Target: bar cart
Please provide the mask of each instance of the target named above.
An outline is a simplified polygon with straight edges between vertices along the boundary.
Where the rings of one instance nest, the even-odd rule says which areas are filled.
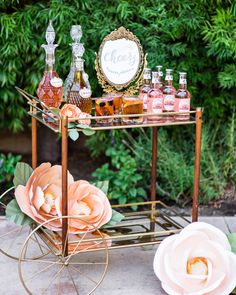
[[[151,122],[147,120],[147,116],[156,116],[156,113],[146,113],[137,115],[144,118],[143,123],[133,124],[118,122],[100,125],[96,120],[108,117],[96,116],[89,117],[91,124],[89,128],[93,131],[138,128],[152,128],[152,134],[151,198],[145,202],[111,206],[124,214],[124,219],[114,226],[110,226],[99,230],[92,224],[78,216],[68,216],[68,132],[72,130],[81,131],[81,127],[71,127],[68,123],[68,117],[61,116],[45,105],[37,98],[16,86],[17,91],[26,98],[30,109],[28,113],[32,119],[32,169],[37,168],[37,124],[40,123],[61,136],[62,193],[62,215],[48,220],[40,224],[34,224],[23,228],[7,224],[5,228],[10,232],[0,235],[0,239],[7,237],[11,244],[4,248],[1,242],[0,252],[18,261],[18,270],[21,282],[28,294],[78,294],[86,295],[91,294],[96,290],[103,280],[107,271],[109,258],[109,250],[137,247],[145,247],[158,244],[166,237],[179,231],[189,223],[188,219],[177,214],[177,212],[156,198],[156,181],[158,141],[158,128],[166,126],[179,126],[183,128],[188,125],[195,125],[195,158],[193,192],[192,209],[192,221],[198,221],[198,203],[200,172],[200,162],[202,115],[202,108],[197,108],[183,113],[171,112],[159,114],[161,119]],[[140,85],[145,64],[143,51],[139,41],[131,32],[122,27],[104,38],[96,60],[96,67],[98,79],[105,93],[111,93],[114,89],[126,95],[132,95],[136,93]],[[120,79],[112,81],[115,71],[107,72],[103,69],[109,69],[110,64],[102,65],[103,50],[107,50],[105,56],[109,58],[109,50],[113,50],[117,44],[118,39],[118,46],[123,46],[125,53],[129,47],[134,56],[133,63],[137,62],[135,71],[128,63],[128,71],[124,70],[124,75],[131,70],[132,77],[125,82]],[[72,235],[68,231],[68,225],[71,220],[86,223],[94,230]],[[60,220],[62,224],[62,232],[55,232],[45,227],[48,223]],[[117,114],[112,116],[115,120],[127,117],[138,117],[136,114],[123,115]],[[138,206],[137,212],[128,209],[133,206]],[[178,115],[187,115],[187,119],[180,119]],[[16,244],[15,238],[19,236],[21,237]],[[3,204],[2,195],[0,203]],[[11,191],[12,187],[4,195]],[[123,88],[128,90],[123,92]],[[74,118],[75,122],[79,118]]]
[[[18,260],[18,268],[21,281],[28,294],[36,294],[38,287],[34,280],[39,276],[43,276],[48,282],[43,290],[42,294],[59,294],[65,285],[69,294],[92,294],[101,283],[106,273],[108,265],[108,250],[159,244],[167,236],[180,231],[190,221],[184,217],[179,216],[175,211],[156,199],[156,179],[158,136],[158,128],[162,126],[178,126],[195,125],[196,138],[195,143],[195,159],[192,214],[192,221],[198,221],[198,204],[200,165],[201,132],[202,124],[202,109],[198,108],[189,112],[190,117],[188,121],[179,120],[166,121],[163,113],[163,120],[155,123],[144,122],[138,125],[129,125],[120,123],[100,126],[95,121],[98,117],[91,117],[92,122],[91,129],[96,131],[103,130],[134,128],[152,128],[152,158],[151,181],[151,197],[149,201],[134,204],[114,205],[113,207],[119,210],[135,205],[142,207],[142,211],[132,212],[131,210],[124,213],[125,217],[120,223],[100,231],[95,228],[96,236],[86,232],[81,236],[74,239],[68,236],[68,220],[79,218],[75,216],[68,216],[67,202],[68,198],[67,179],[68,155],[68,118],[51,118],[50,122],[45,121],[45,112],[35,100],[33,96],[18,88],[20,93],[27,98],[30,109],[28,113],[32,118],[32,167],[37,168],[37,122],[44,124],[53,131],[61,134],[62,160],[62,216],[54,219],[62,219],[62,234],[50,231],[44,227],[50,220],[42,224],[34,226],[23,244]],[[90,276],[89,267],[100,268],[96,270],[96,279]],[[56,268],[54,275],[48,279],[47,271]],[[91,261],[92,253],[98,253],[95,262]],[[67,272],[69,277],[64,276],[63,271]],[[176,112],[167,115],[176,116]],[[33,242],[34,250],[30,250]],[[118,115],[114,117],[121,117],[125,115]],[[86,267],[85,272],[80,269]],[[38,263],[43,268],[38,268]],[[84,257],[80,257],[83,252]],[[28,275],[29,269],[31,276]]]

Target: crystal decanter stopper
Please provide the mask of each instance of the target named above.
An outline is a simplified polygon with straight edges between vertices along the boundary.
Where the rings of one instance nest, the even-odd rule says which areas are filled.
[[[54,68],[55,58],[55,50],[58,44],[54,44],[55,38],[55,31],[52,25],[52,21],[50,21],[46,31],[45,37],[47,44],[40,45],[44,48],[46,56],[45,60],[46,66],[43,76],[38,88],[37,92],[39,99],[47,105],[47,106],[52,107],[59,108],[61,101],[63,97],[63,89],[62,85],[63,83],[61,79],[59,78],[57,73]]]
[[[80,25],[73,25],[71,28],[70,34],[73,41],[70,45],[72,48],[72,60],[71,64],[70,71],[65,81],[64,90],[64,95],[67,99],[68,95],[68,90],[70,89],[73,82],[74,77],[75,73],[75,60],[82,57],[85,51],[85,49],[82,42],[80,44],[80,40],[82,36],[82,30]],[[83,69],[83,78],[86,84],[87,88],[91,89],[90,83],[89,82],[89,78]]]

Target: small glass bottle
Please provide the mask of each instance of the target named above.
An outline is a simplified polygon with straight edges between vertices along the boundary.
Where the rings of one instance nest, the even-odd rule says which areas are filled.
[[[151,88],[151,69],[149,68],[145,68],[144,71],[144,84],[140,87],[139,98],[141,98],[143,101],[143,109],[146,113],[147,109],[147,103],[148,93]]]
[[[187,81],[186,76],[188,75],[184,72],[180,72],[179,75],[179,88],[176,93],[175,100],[175,112],[179,112],[179,113],[183,112],[187,112],[190,111],[190,94],[188,90],[187,89]],[[179,114],[175,117],[179,120],[187,120],[190,118],[190,114]]]
[[[44,44],[41,46],[45,49],[46,55],[46,68],[42,79],[40,83],[37,92],[38,96],[40,100],[50,107],[59,108],[63,97],[63,89],[62,85],[63,83],[61,79],[59,78],[57,73],[54,68],[55,58],[55,50],[58,45],[57,44],[53,44],[55,39],[55,32],[51,21],[50,21],[46,31],[46,40],[48,44]]]
[[[163,94],[160,88],[161,86],[159,78],[159,73],[157,72],[152,72],[152,86],[151,91],[150,89],[148,93],[147,106],[147,112],[150,113],[155,113],[159,114],[162,113],[163,109]],[[148,120],[150,121],[157,120],[163,118],[160,116],[148,116]]]
[[[163,111],[166,112],[174,112],[175,98],[176,90],[173,85],[173,81],[172,70],[170,69],[166,69],[166,74],[165,79],[166,83],[162,90],[163,94]],[[171,120],[175,118],[172,116],[165,116],[166,119]]]
[[[156,66],[156,71],[158,72],[159,82],[159,87],[162,91],[164,85],[163,80],[163,76],[162,67],[163,66],[160,65]]]
[[[85,112],[90,114],[92,110],[92,102],[91,93],[92,95],[91,89],[87,87],[86,82],[83,77],[84,62],[82,58],[76,58],[75,63],[75,71],[73,83],[68,91],[67,102],[73,104],[74,104],[81,109],[81,111]]]

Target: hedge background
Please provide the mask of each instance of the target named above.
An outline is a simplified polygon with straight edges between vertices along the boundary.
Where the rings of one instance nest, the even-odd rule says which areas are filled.
[[[71,62],[70,27],[74,24],[81,24],[83,31],[83,41],[85,48],[86,71],[89,74],[94,96],[99,95],[101,90],[97,82],[94,66],[95,55],[104,37],[119,26],[124,26],[136,34],[148,55],[149,66],[153,68],[160,63],[165,68],[173,68],[175,84],[178,82],[178,71],[188,71],[188,87],[192,96],[192,104],[205,107],[202,158],[202,182],[203,192],[201,200],[206,201],[222,195],[227,188],[236,182],[235,112],[236,98],[236,2],[232,0],[135,0],[131,1],[105,0],[48,0],[35,1],[31,0],[8,0],[0,2],[0,127],[15,132],[21,130],[27,126],[24,122],[26,104],[13,88],[16,85],[34,94],[44,71],[44,51],[41,46],[49,19],[53,19],[53,24],[56,31],[56,40],[59,46],[56,52],[56,68],[61,78],[66,79]],[[124,133],[119,135],[99,133],[86,143],[95,156],[105,152],[109,162],[96,171],[94,175],[97,179],[111,178],[111,190],[110,197],[116,199],[121,203],[126,201],[123,196],[125,184],[127,188],[131,182],[138,189],[129,193],[128,198],[131,202],[139,193],[144,199],[145,193],[140,188],[145,186],[150,163],[141,156],[143,151],[139,150],[140,144],[146,145],[146,150],[150,149],[150,143],[145,139],[148,134],[132,133],[133,139]],[[162,172],[158,186],[161,195],[177,200],[183,193],[188,196],[191,191],[192,174],[186,169],[193,157],[193,153],[189,153],[189,146],[193,145],[193,135],[186,131],[181,135],[174,129],[161,132],[160,137],[161,142],[160,153],[164,156],[160,159],[159,168]],[[119,181],[124,186],[117,191]],[[170,172],[174,182],[169,181]],[[167,191],[171,192],[172,196],[168,195]],[[124,149],[125,142],[128,148]]]

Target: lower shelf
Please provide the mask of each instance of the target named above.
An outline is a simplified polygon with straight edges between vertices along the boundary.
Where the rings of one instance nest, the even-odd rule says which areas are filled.
[[[179,215],[172,209],[162,202],[158,201],[154,202],[148,202],[125,205],[118,206],[114,206],[116,210],[121,211],[126,217],[119,223],[114,226],[111,226],[101,230],[101,236],[97,232],[78,235],[72,234],[68,234],[68,249],[69,253],[86,252],[97,251],[107,249],[116,249],[132,247],[153,245],[158,244],[166,237],[172,234],[177,233],[190,222],[188,219]],[[57,255],[61,255],[62,251],[62,241],[60,233],[55,232],[45,229],[40,229],[37,233],[47,246]],[[143,210],[135,212],[127,212],[128,207],[133,205],[142,206]],[[123,212],[126,207],[125,213]]]

